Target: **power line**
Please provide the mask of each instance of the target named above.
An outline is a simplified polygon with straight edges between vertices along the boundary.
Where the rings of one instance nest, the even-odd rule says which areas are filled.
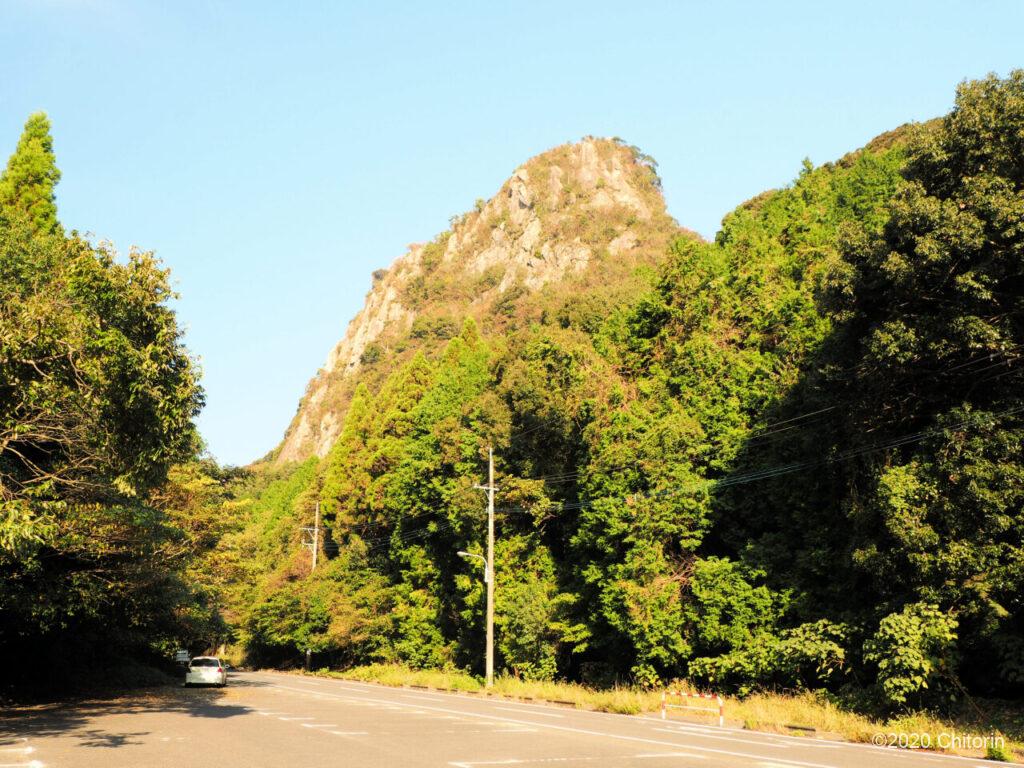
[[[565,421],[565,418],[561,416],[557,416],[540,423],[528,429],[515,433],[509,434],[508,443],[510,444],[519,438],[560,421]]]
[[[828,420],[824,415],[836,410],[839,406],[834,405],[817,409],[762,426],[741,437],[746,447],[771,445],[794,436],[790,433],[774,440],[762,441],[766,438],[799,429]],[[804,462],[761,470],[743,475],[714,480],[702,480],[699,485],[710,484],[718,488],[771,478],[803,469],[853,458],[865,452],[895,447],[908,443],[900,442],[859,449],[854,454],[809,462]],[[604,472],[640,466],[644,463],[638,459],[624,464],[588,468],[571,472],[524,479],[554,484],[573,482],[585,473],[593,471]],[[933,374],[940,375],[991,360],[997,353],[991,352],[974,359]],[[510,436],[508,443],[556,422],[563,421],[563,417],[554,417]],[[393,535],[365,538],[363,542],[377,542],[368,551],[387,546],[395,540]],[[561,510],[580,509],[591,505],[600,499],[593,502],[572,502],[559,506],[551,504]],[[1004,364],[1015,365],[1020,359],[1008,361],[1001,361],[970,373],[981,373]],[[404,516],[395,523],[401,523],[427,516],[433,511],[429,510],[417,514]],[[375,525],[383,527],[389,524],[385,521],[378,523],[357,523],[349,527],[365,530]],[[438,532],[451,528],[451,523],[432,522],[434,532]],[[429,535],[433,531],[428,527],[412,534],[411,540]],[[987,377],[978,383],[998,378],[1013,372],[1015,368],[992,377]],[[727,438],[721,437],[709,442],[709,446],[724,444]],[[934,431],[926,431],[909,436],[913,443],[919,435],[929,436]],[[525,512],[530,510],[509,507],[501,510],[507,512]],[[1019,343],[1000,352],[1004,354],[1024,345]],[[407,534],[401,534],[396,541],[403,543]],[[998,415],[1016,412],[1013,408]]]
[[[1004,355],[1024,347],[1024,344],[1013,344],[1006,348],[997,352],[993,351],[978,358],[973,359],[961,364],[936,372],[938,374],[945,374],[962,368],[971,366],[977,363],[993,359],[997,355]]]
[[[404,544],[453,528],[454,524],[450,522],[434,522],[423,528],[404,532],[399,534],[362,539],[364,544],[368,543],[367,553],[374,552],[388,547],[395,543]]]
[[[774,466],[716,480],[710,479],[699,480],[685,486],[647,493],[639,493],[616,497],[609,496],[585,501],[543,505],[530,509],[519,507],[506,507],[495,510],[507,513],[531,513],[539,510],[558,513],[589,508],[601,503],[616,501],[632,503],[643,500],[657,500],[703,489],[712,490],[757,482],[808,469],[841,463],[875,452],[894,448],[919,442],[940,433],[969,426],[983,420],[994,419],[1024,412],[1024,406],[1018,406],[992,414],[981,414],[950,424],[935,427],[852,449],[821,459]],[[433,521],[426,527],[393,535],[363,539],[367,554],[373,553],[395,544],[404,545],[453,528],[455,523],[451,521]],[[405,521],[410,518],[402,518],[399,522]]]
[[[854,458],[868,452],[896,447],[923,439],[945,429],[955,428],[958,424],[910,434],[896,440],[854,449],[834,457],[807,462],[800,462],[763,469],[741,475],[723,478],[719,480],[702,480],[690,490],[697,490],[702,484],[722,488],[767,479],[805,469]],[[754,432],[755,437],[765,437],[784,431],[776,428],[786,424],[792,425],[799,421],[801,427],[821,421],[817,418],[809,422],[803,420],[835,410],[839,406],[829,406],[764,426]],[[562,511],[577,510],[591,506],[598,501],[615,499],[613,496],[588,502],[553,503],[547,508]],[[590,469],[575,472],[529,479],[541,480],[551,485],[571,481]],[[642,462],[635,461],[625,464],[593,468],[593,471],[606,471],[639,466]],[[382,542],[377,547],[390,545],[392,535],[363,540]],[[424,517],[433,511],[429,510],[418,514],[405,516],[397,522],[403,522]],[[531,511],[520,507],[502,507],[501,512],[526,512]],[[658,498],[666,494],[659,492],[646,497]],[[995,415],[1004,415],[1016,412],[1015,408]],[[443,524],[437,531],[450,528],[451,524]],[[430,530],[424,530],[423,536],[430,534]],[[373,523],[361,524],[364,529]],[[1008,371],[998,375],[1005,375],[1013,371]],[[777,440],[762,445],[774,444]],[[683,491],[672,491],[670,495]],[[970,419],[962,424],[970,424]],[[379,523],[382,527],[388,523]]]
[[[803,420],[835,411],[839,406],[833,405],[807,412],[776,422],[764,425],[741,436],[745,448],[766,446],[776,444],[783,439],[788,439],[791,435],[773,440],[763,440],[769,437],[813,424],[818,424],[828,420],[828,417]],[[1024,344],[1016,344],[998,352],[990,352],[972,360],[930,374],[934,376],[940,375],[988,361],[998,354],[1005,354],[1023,346]],[[549,484],[559,484],[572,481],[590,470],[586,469],[576,471],[527,479],[542,481]],[[969,373],[978,374],[1005,364],[1010,365],[1020,362],[1020,358],[1008,361],[1004,360]],[[640,465],[641,461],[637,460],[625,464],[608,466],[599,469],[606,471],[629,468]],[[724,436],[709,441],[708,446],[722,445],[728,440]],[[977,384],[1006,375],[1009,371],[998,376],[985,378]],[[794,422],[803,422],[797,426]]]
[[[745,474],[714,480],[700,480],[688,486],[645,494],[634,494],[624,497],[604,497],[597,499],[559,504],[555,503],[538,507],[543,511],[569,511],[592,507],[600,502],[617,501],[631,502],[640,499],[657,499],[703,488],[724,488],[764,480],[807,469],[840,463],[874,452],[899,447],[921,441],[936,434],[968,426],[982,419],[995,419],[1024,411],[1024,405],[992,414],[984,414],[952,424],[944,425],[902,436],[870,445],[848,450],[834,456],[816,460],[792,463],[753,471]],[[507,512],[531,512],[535,510],[518,507],[502,509]]]
[[[765,425],[741,436],[745,446],[756,440],[793,429],[798,427],[793,423],[821,414],[835,410],[839,406],[829,406],[780,421]],[[588,467],[587,469],[553,475],[548,475],[527,479],[531,480],[542,481],[549,484],[557,484],[571,481],[592,470]],[[599,467],[594,469],[604,472],[634,467],[644,464],[640,459],[622,464]],[[727,440],[723,436],[708,442],[707,446],[721,445]],[[810,423],[819,423],[823,419],[816,419],[810,422],[804,422],[800,427]],[[786,424],[792,425],[781,429],[776,428]],[[776,441],[771,441],[763,444],[770,444]]]

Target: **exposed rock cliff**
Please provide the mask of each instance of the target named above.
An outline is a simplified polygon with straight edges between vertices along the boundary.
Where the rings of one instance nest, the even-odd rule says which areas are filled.
[[[618,141],[588,138],[578,143],[557,147],[522,164],[489,202],[478,201],[475,210],[452,220],[450,229],[429,243],[413,245],[386,270],[378,270],[364,305],[309,386],[276,457],[277,462],[302,460],[313,454],[324,455],[339,433],[343,414],[357,380],[373,385],[373,368],[391,365],[420,349],[429,350],[457,331],[464,317],[474,316],[485,334],[534,319],[584,292],[595,291],[613,300],[616,292],[635,290],[636,267],[655,264],[665,251],[668,240],[681,230],[666,213],[652,159]],[[567,285],[562,298],[551,287]]]

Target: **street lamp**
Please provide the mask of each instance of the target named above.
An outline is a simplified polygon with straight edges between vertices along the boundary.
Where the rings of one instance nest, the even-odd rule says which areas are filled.
[[[457,555],[461,557],[469,559],[470,558],[480,560],[484,566],[484,583],[490,583],[490,570],[486,558],[480,555],[464,551],[458,551]]]

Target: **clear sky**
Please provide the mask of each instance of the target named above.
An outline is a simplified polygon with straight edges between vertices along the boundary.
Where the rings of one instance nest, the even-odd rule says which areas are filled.
[[[949,110],[958,81],[1024,66],[1024,1],[845,2],[559,2],[267,2],[99,0],[0,0],[0,160],[11,152],[28,113],[42,108],[50,114],[62,178],[57,194],[62,222],[128,249],[133,244],[157,251],[174,273],[189,346],[202,360],[208,403],[199,423],[210,450],[222,462],[247,463],[274,447],[288,424],[306,385],[363,301],[373,269],[390,264],[410,243],[430,239],[479,197],[489,198],[520,162],[550,147],[587,135],[620,136],[658,159],[669,211],[684,225],[712,237],[723,214],[753,194],[791,181],[805,156],[822,164],[906,121],[926,119]]]

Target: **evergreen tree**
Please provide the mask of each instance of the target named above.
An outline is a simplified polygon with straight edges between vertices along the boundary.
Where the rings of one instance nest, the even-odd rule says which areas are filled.
[[[54,190],[61,176],[55,160],[49,119],[44,112],[36,112],[29,117],[15,151],[10,157],[5,171],[0,177],[0,211],[9,216],[13,213],[29,216],[36,232],[48,234],[60,233]]]

